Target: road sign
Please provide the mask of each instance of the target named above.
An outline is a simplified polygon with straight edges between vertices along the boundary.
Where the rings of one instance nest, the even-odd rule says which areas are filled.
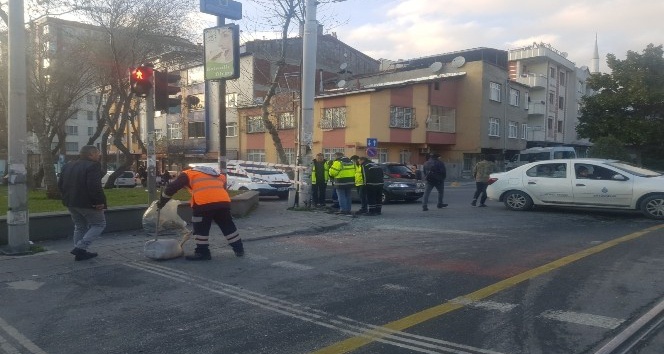
[[[376,148],[374,147],[369,147],[366,149],[366,153],[368,157],[376,157],[378,153]]]
[[[239,2],[231,0],[200,0],[200,10],[201,12],[226,18],[234,20],[238,20],[242,19],[242,4]]]
[[[367,147],[377,147],[377,142],[378,144],[377,138],[367,138]]]
[[[210,28],[204,30],[204,76],[205,80],[227,80],[239,78],[239,26],[232,24],[223,26]]]

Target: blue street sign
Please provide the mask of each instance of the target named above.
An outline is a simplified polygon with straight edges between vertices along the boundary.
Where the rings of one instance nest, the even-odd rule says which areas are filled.
[[[377,147],[378,140],[376,139],[378,138],[367,138],[367,147]]]
[[[368,147],[366,150],[366,152],[367,156],[372,158],[377,156],[378,153],[376,148],[374,147]]]
[[[231,0],[200,0],[200,12],[223,17],[234,20],[238,20],[242,19],[242,4],[239,2]]]

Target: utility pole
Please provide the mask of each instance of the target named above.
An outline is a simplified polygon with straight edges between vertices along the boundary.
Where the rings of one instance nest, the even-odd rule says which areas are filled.
[[[14,255],[29,252],[29,217],[27,201],[27,170],[26,166],[27,156],[26,150],[27,124],[27,105],[26,100],[27,92],[26,49],[24,21],[24,0],[13,0],[9,2],[8,25],[9,75],[8,92],[9,96],[8,111],[8,173],[7,177],[8,189],[8,209],[7,216],[9,252]]]
[[[300,192],[300,199],[306,207],[310,206],[311,165],[312,159],[313,130],[315,83],[318,30],[318,23],[316,19],[317,4],[317,0],[307,0],[305,10],[305,17],[303,47],[302,92],[301,119],[302,123],[300,137],[300,145],[302,160],[302,164],[305,168],[301,174],[299,180]]]
[[[226,97],[226,79],[221,79],[211,86],[217,89],[217,97],[219,124],[219,148],[218,161],[220,172],[226,174],[226,163],[227,159],[226,152],[227,148],[226,144],[227,126]],[[225,17],[221,16],[217,16],[217,26],[220,27],[225,25]]]

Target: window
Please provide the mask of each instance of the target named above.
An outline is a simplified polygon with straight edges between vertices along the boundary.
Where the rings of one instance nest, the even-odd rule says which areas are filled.
[[[490,100],[501,102],[501,84],[490,82]]]
[[[261,162],[265,162],[265,151],[262,149],[247,149],[247,159],[248,161]]]
[[[94,112],[92,111],[86,111],[87,119],[88,120],[94,120]]]
[[[335,154],[336,152],[340,152],[345,153],[345,150],[342,146],[342,148],[327,148],[323,149],[324,158],[331,161],[335,159]]]
[[[78,135],[78,126],[66,126],[66,134],[69,135]]]
[[[93,101],[93,96],[91,95],[86,95],[86,103],[89,104],[93,104],[94,100]]]
[[[564,72],[560,72],[559,75],[559,84],[562,86],[566,85],[565,84],[565,74]]]
[[[508,138],[516,139],[518,136],[518,126],[517,122],[511,121],[509,121],[509,125],[508,127],[509,129],[508,134]]]
[[[560,110],[564,109],[564,97],[559,97],[558,104]]]
[[[548,163],[535,166],[526,171],[526,175],[530,177],[555,178],[566,178],[567,163]]]
[[[416,126],[414,121],[414,117],[415,109],[410,107],[401,107],[391,106],[390,111],[390,128],[415,128]]]
[[[291,129],[295,128],[294,116],[292,112],[284,112],[286,113],[281,113],[278,118],[278,128],[281,129]]]
[[[520,93],[518,90],[511,88],[510,89],[510,105],[517,107],[519,106]]]
[[[237,107],[237,93],[228,93],[230,94],[226,94],[226,107]]]
[[[94,135],[94,127],[89,127],[87,128],[88,136],[90,136]]]
[[[388,149],[386,148],[378,148],[378,162],[388,162]]]
[[[527,139],[528,124],[521,124],[521,139]]]
[[[333,108],[327,108],[323,109],[322,116],[319,125],[321,129],[325,129],[346,128],[346,107],[335,107]]]
[[[550,78],[555,78],[556,76],[556,72],[555,68],[551,67],[550,66],[549,74]]]
[[[205,123],[203,122],[189,122],[188,125],[188,136],[190,139],[193,138],[205,138]]]
[[[65,146],[66,151],[71,152],[78,152],[79,150],[78,146],[78,142],[67,142],[66,141]]]
[[[558,122],[557,120],[557,131],[558,133],[562,133],[563,131],[563,121],[559,120]]]
[[[169,139],[182,139],[182,133],[181,124],[179,123],[174,123],[172,124],[168,124],[168,132],[167,134]]]
[[[555,103],[555,94],[553,92],[549,92],[549,103],[552,107]]]
[[[265,132],[265,129],[262,118],[261,116],[248,116],[250,117],[246,117],[246,121],[247,133],[256,133]]]
[[[490,118],[489,121],[489,136],[500,137],[500,122],[498,118]]]
[[[162,129],[156,129],[154,130],[155,134],[155,140],[159,140],[163,138],[164,138],[163,132]],[[132,141],[133,143],[133,138]]]
[[[287,158],[287,163],[290,165],[295,165],[296,163],[296,156],[295,149],[293,148],[284,148],[284,151]]]
[[[452,133],[456,133],[456,110],[453,108],[444,107],[440,106],[430,106],[430,113],[429,117],[426,122],[427,131],[431,131]]]
[[[238,136],[237,127],[237,123],[232,122],[234,123],[229,123],[226,127],[226,137],[236,137]]]
[[[409,164],[411,155],[410,150],[406,149],[402,149],[401,151],[400,149],[400,155],[399,162],[405,164]]]

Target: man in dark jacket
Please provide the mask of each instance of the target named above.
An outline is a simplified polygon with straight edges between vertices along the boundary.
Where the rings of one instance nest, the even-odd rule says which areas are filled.
[[[102,174],[100,162],[100,152],[95,146],[87,145],[82,147],[79,153],[79,159],[68,163],[64,165],[57,185],[62,195],[62,202],[68,209],[74,223],[74,232],[73,239],[75,248],[71,252],[75,257],[75,262],[96,257],[97,253],[87,251],[93,240],[99,237],[106,226],[104,211],[106,207],[106,199],[101,182]]]
[[[328,172],[328,164],[324,157],[323,153],[318,153],[315,160],[313,160],[312,165],[312,173],[311,177],[313,206],[324,208],[325,206],[326,187],[328,182],[329,177]]]
[[[428,203],[429,195],[434,187],[438,192],[438,199],[437,208],[442,208],[448,205],[443,203],[444,187],[444,181],[446,178],[446,168],[443,162],[439,160],[440,154],[432,154],[429,159],[424,165],[424,173],[426,184],[422,207],[423,211],[428,211]]]

